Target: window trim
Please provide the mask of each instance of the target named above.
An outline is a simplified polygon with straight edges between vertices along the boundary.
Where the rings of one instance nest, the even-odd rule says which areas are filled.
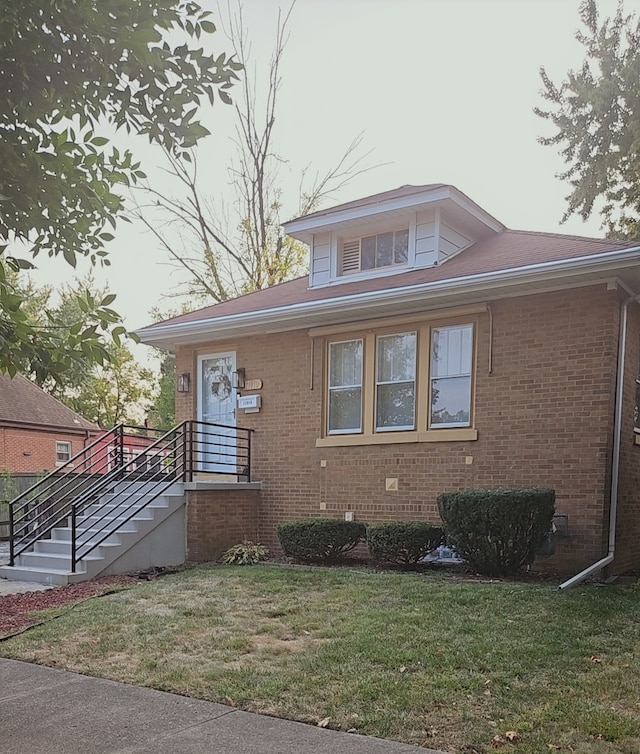
[[[72,456],[72,441],[63,441],[55,440],[55,462],[56,466],[62,466],[66,464],[71,460]],[[67,448],[68,459],[64,460],[59,460],[58,455],[64,453],[58,447],[64,444]]]
[[[429,380],[428,388],[430,400],[428,422],[428,428],[433,430],[443,428],[467,428],[472,425],[473,389],[474,365],[474,327],[472,323],[465,324],[439,325],[430,328],[431,341],[429,345],[430,351]],[[433,376],[431,366],[431,355],[433,352],[433,336],[435,331],[460,329],[466,327],[471,327],[471,361],[469,374],[461,374],[443,375]],[[440,423],[434,422],[433,416],[434,412],[431,402],[431,397],[434,381],[439,380],[450,380],[464,378],[469,380],[469,421],[464,423],[458,422],[444,422]]]
[[[375,338],[375,350],[374,385],[374,433],[387,432],[412,431],[416,428],[417,413],[416,410],[417,388],[417,366],[419,351],[419,342],[417,330],[408,330],[403,332],[385,333],[376,333]],[[414,365],[413,380],[384,381],[380,381],[378,367],[379,363],[380,343],[382,339],[402,335],[413,335],[415,344],[416,351]],[[409,425],[388,426],[384,427],[378,425],[378,397],[380,385],[384,385],[395,384],[401,384],[412,383],[414,396],[413,405],[413,423]]]
[[[437,318],[419,318],[404,316],[391,320],[376,320],[362,323],[359,327],[355,325],[320,328],[309,332],[312,337],[323,336],[323,411],[322,434],[316,441],[316,447],[390,444],[416,442],[467,441],[478,440],[478,431],[475,427],[475,405],[478,338],[478,314],[487,310],[484,306],[461,310],[447,317],[441,312]],[[470,422],[468,426],[429,427],[430,413],[429,407],[431,380],[430,370],[431,334],[434,329],[469,324],[472,328],[471,359],[471,389]],[[409,333],[416,332],[416,363],[414,419],[414,429],[376,429],[376,365],[377,343],[379,336]],[[363,340],[362,383],[362,411],[360,432],[328,433],[328,404],[329,354],[331,343],[357,339]]]
[[[338,239],[337,274],[337,279],[350,278],[357,276],[363,276],[378,275],[385,271],[393,270],[395,272],[410,265],[411,257],[411,248],[412,230],[410,225],[377,232],[373,232],[359,236],[346,236]],[[399,262],[393,261],[387,265],[374,266],[366,269],[362,267],[362,241],[367,238],[376,237],[393,233],[393,242],[392,255],[395,259],[395,234],[407,232],[407,257],[405,261]],[[358,268],[345,270],[344,258],[345,246],[352,245],[358,244],[357,252],[358,256]],[[351,249],[349,253],[354,254],[355,249]]]
[[[327,370],[326,401],[327,405],[326,412],[326,421],[325,425],[327,434],[332,436],[349,434],[350,435],[362,433],[363,427],[363,419],[364,407],[363,403],[364,379],[364,339],[361,337],[355,337],[332,341],[328,344],[327,351]],[[349,343],[353,342],[361,342],[360,384],[343,385],[332,388],[330,381],[331,359],[331,345],[337,345],[343,343]],[[358,429],[331,429],[329,424],[330,418],[330,396],[331,390],[343,390],[356,388],[360,388],[360,423]]]

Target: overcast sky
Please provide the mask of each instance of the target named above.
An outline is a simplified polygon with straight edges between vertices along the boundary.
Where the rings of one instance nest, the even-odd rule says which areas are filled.
[[[367,162],[381,166],[356,178],[334,198],[337,203],[404,185],[442,182],[455,185],[510,228],[598,236],[602,235],[598,216],[584,223],[577,217],[560,226],[568,187],[555,177],[564,167],[554,148],[540,145],[537,137],[552,133],[551,126],[533,114],[533,106],[543,105],[539,69],[542,65],[557,83],[570,68],[580,67],[584,52],[573,36],[579,27],[578,0],[297,0],[290,23],[290,36],[282,64],[282,84],[276,127],[276,148],[287,163],[281,167],[285,217],[295,216],[300,172],[307,164],[321,172],[330,169],[356,135],[363,133],[363,151],[372,151]],[[166,308],[173,303],[163,297],[175,289],[176,274],[155,242],[142,228],[124,226],[108,246],[113,264],[106,275],[98,274],[99,282],[107,280],[130,329],[150,323],[149,309],[157,305]],[[231,108],[218,104],[202,114],[213,135],[200,150],[211,193],[219,199],[228,194],[229,178],[225,166],[232,148]],[[245,26],[252,42],[259,84],[266,81],[279,4],[276,0],[244,0]],[[49,282],[70,279],[73,275],[61,260],[41,273]],[[144,150],[145,166],[155,182],[165,180],[152,168],[160,159],[150,150]],[[214,51],[229,50],[222,31],[211,38]],[[602,15],[614,14],[617,0],[599,0]],[[639,12],[640,0],[625,0],[626,12]],[[215,0],[201,2],[215,10]]]

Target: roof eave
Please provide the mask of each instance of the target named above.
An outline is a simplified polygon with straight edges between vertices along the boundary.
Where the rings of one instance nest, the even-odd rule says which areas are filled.
[[[497,233],[505,230],[506,226],[483,209],[455,187],[445,185],[411,195],[398,197],[348,209],[327,210],[326,214],[305,216],[282,223],[286,234],[304,243],[311,244],[314,234],[325,232],[338,224],[362,219],[398,210],[411,210],[422,205],[427,205],[448,199],[452,201],[492,231]]]
[[[205,335],[211,339],[212,331],[216,339],[245,335],[287,331],[367,317],[370,309],[373,317],[399,306],[408,311],[413,307],[422,311],[439,308],[462,301],[472,303],[490,298],[494,299],[523,294],[523,289],[536,284],[539,290],[550,290],[575,285],[613,279],[625,269],[638,266],[640,259],[640,246],[628,249],[555,262],[540,263],[523,267],[401,287],[335,297],[209,319],[164,325],[160,324],[136,331],[143,343],[170,349],[176,345],[199,342]]]
[[[0,427],[5,428],[16,428],[25,429],[50,433],[86,435],[86,433],[95,434],[99,434],[104,431],[97,426],[93,426],[49,424],[41,422],[36,422],[17,420],[6,418],[0,418]]]

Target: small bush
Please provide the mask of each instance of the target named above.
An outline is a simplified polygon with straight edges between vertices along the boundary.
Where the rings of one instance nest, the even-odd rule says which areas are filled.
[[[444,542],[444,533],[442,528],[420,521],[393,521],[367,525],[367,544],[372,557],[375,561],[393,563],[403,565],[413,565],[420,561],[431,551]]]
[[[349,522],[338,519],[318,518],[310,518],[282,523],[277,526],[277,535],[285,555],[295,560],[310,561],[332,561],[355,548],[365,537],[366,528],[364,523],[356,522]]]
[[[510,575],[531,564],[546,535],[550,531],[555,508],[555,491],[547,488],[501,488],[497,489],[467,489],[439,494],[438,508],[446,530],[461,557],[475,570],[485,575],[494,576]]]
[[[230,548],[222,555],[221,560],[222,564],[239,565],[254,565],[264,560],[268,557],[269,553],[268,549],[262,544],[252,542],[248,540],[245,540],[240,543]]]

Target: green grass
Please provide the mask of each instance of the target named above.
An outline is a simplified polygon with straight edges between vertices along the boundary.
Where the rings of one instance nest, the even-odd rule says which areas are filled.
[[[507,750],[519,754],[561,751],[599,754],[640,752],[640,594],[635,586],[581,587],[561,593],[551,584],[461,582],[434,574],[375,573],[345,569],[297,569],[263,566],[248,568],[217,566],[173,575],[82,605],[56,620],[0,645],[0,654],[234,705],[246,709],[313,723],[328,717],[330,727],[470,754],[494,751],[491,738],[514,730],[520,737]]]

